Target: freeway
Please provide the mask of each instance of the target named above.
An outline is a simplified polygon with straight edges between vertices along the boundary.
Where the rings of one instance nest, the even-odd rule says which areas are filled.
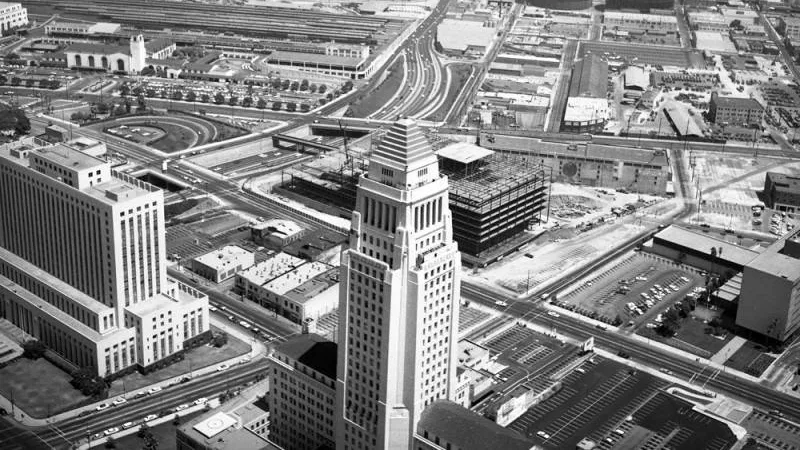
[[[112,427],[120,427],[124,423],[130,421],[141,423],[142,418],[151,414],[158,414],[162,411],[174,409],[178,405],[189,403],[199,398],[213,398],[221,393],[254,380],[261,374],[266,374],[267,362],[264,358],[247,364],[228,369],[223,378],[215,374],[195,379],[187,383],[167,388],[159,393],[133,400],[129,400],[126,404],[99,412],[91,410],[88,414],[77,416],[51,425],[30,430],[39,438],[39,445],[35,447],[31,440],[25,450],[40,448],[69,448],[72,444],[77,443],[96,433]],[[0,448],[4,444],[0,440]]]

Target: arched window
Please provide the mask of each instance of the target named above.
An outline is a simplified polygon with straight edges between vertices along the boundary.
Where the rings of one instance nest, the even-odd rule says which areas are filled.
[[[101,66],[105,69],[109,68],[108,67],[108,60],[106,56],[102,56],[101,61]]]
[[[88,58],[88,65],[91,67],[95,67],[95,59],[93,55],[90,55]]]
[[[125,71],[125,64],[123,60],[124,59],[118,59],[117,62],[117,70],[120,71]]]
[[[82,66],[82,60],[81,55],[75,55],[75,65],[79,67]]]

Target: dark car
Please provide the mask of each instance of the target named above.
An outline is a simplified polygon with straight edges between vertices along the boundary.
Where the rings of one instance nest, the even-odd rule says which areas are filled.
[[[630,355],[624,351],[619,351],[617,355],[622,358],[629,359],[630,357]]]

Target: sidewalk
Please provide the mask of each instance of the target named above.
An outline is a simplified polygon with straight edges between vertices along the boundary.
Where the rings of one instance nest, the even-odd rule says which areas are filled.
[[[740,336],[736,336],[729,341],[726,345],[710,358],[711,361],[718,364],[722,364],[726,361],[748,341]]]
[[[220,363],[232,366],[245,363],[260,355],[266,355],[268,349],[262,342],[230,325],[223,320],[212,317],[210,321],[215,326],[251,345],[251,350],[248,354],[230,359]],[[25,411],[21,411],[19,407],[15,406],[13,417],[17,422],[30,427],[39,427],[60,422],[67,419],[77,417],[84,411],[92,411],[101,403],[111,401],[111,396],[107,399],[98,401],[92,404],[61,413],[45,419],[32,418]],[[156,387],[165,388],[174,385],[179,384],[182,378],[187,377],[193,378],[217,372],[218,363],[214,365],[187,372],[145,387],[141,387],[137,391],[144,391]],[[10,413],[12,409],[10,400],[0,395],[0,406]],[[114,396],[114,398],[124,397],[130,400],[137,392],[127,392],[126,394]]]

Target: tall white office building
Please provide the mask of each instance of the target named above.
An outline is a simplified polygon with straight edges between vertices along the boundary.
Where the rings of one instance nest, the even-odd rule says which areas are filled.
[[[37,146],[32,139],[0,147],[0,315],[44,343],[78,367],[92,367],[101,375],[114,373],[135,364],[148,366],[182,349],[185,341],[209,329],[207,299],[204,294],[167,278],[165,233],[162,191],[132,177],[112,171],[110,163],[62,145]]]
[[[337,380],[337,449],[412,449],[414,431],[423,410],[437,399],[451,399],[455,396],[460,256],[452,236],[451,214],[448,205],[448,180],[439,174],[437,158],[420,130],[413,121],[404,118],[393,125],[371,158],[368,174],[359,180],[356,210],[353,215],[348,249],[343,252],[341,264]]]

